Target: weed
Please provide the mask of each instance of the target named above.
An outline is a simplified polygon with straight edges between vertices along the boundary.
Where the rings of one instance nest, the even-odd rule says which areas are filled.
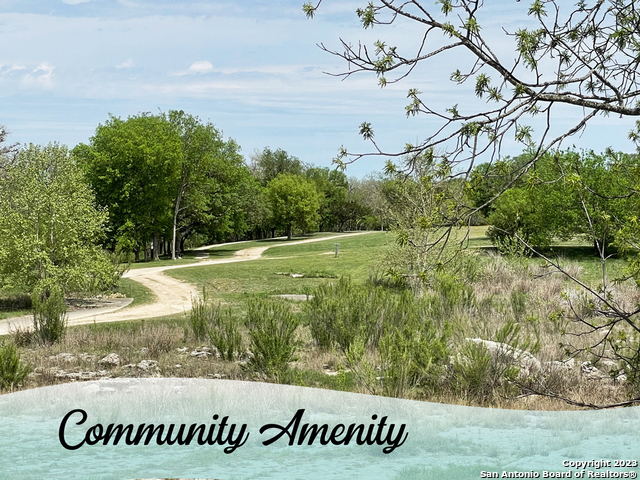
[[[215,322],[215,317],[218,310],[210,303],[206,287],[203,287],[202,295],[197,296],[195,299],[192,299],[192,308],[187,315],[187,322],[193,335],[197,340],[202,341],[206,339],[208,335],[209,325]]]
[[[242,337],[240,332],[238,322],[229,310],[217,315],[217,323],[211,327],[208,333],[212,345],[219,351],[221,356],[224,360],[233,361],[237,355],[242,354]]]

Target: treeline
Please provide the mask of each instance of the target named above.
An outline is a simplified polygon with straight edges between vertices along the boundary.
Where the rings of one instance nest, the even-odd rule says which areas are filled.
[[[123,119],[112,116],[98,127],[89,141],[70,150],[58,144],[17,148],[3,143],[7,133],[3,128],[0,140],[0,204],[3,214],[0,220],[0,232],[5,240],[0,250],[0,286],[31,291],[36,284],[65,285],[65,291],[97,290],[110,277],[106,252],[119,255],[112,263],[127,257],[137,260],[156,260],[162,255],[178,258],[186,248],[209,243],[265,238],[298,233],[386,228],[380,205],[381,180],[373,177],[365,180],[350,179],[341,171],[313,166],[282,150],[266,148],[245,159],[234,139],[226,139],[214,125],[181,111],[154,114],[144,113]],[[82,268],[77,262],[95,265],[97,259],[103,273],[90,289],[87,272],[96,270],[92,267]]]
[[[502,249],[512,248],[521,239],[531,246],[544,247],[551,245],[554,240],[566,240],[577,237],[582,237],[593,244],[595,254],[603,254],[616,243],[629,243],[622,239],[636,230],[632,225],[638,209],[638,201],[636,193],[637,174],[640,168],[640,157],[610,150],[598,155],[592,151],[578,152],[569,150],[546,155],[537,162],[535,167],[523,173],[522,170],[532,157],[527,153],[491,165],[485,164],[478,166],[473,173],[473,188],[469,190],[472,204],[481,208],[478,222],[490,225],[488,233],[495,245]],[[484,206],[489,200],[504,191],[499,198],[489,205]]]
[[[156,260],[162,255],[180,256],[187,246],[225,241],[266,238],[284,234],[290,238],[295,233],[385,227],[376,215],[377,180],[349,180],[343,172],[310,165],[280,149],[255,152],[247,164],[240,152],[240,146],[232,139],[225,140],[221,132],[212,124],[179,110],[155,115],[142,114],[124,119],[112,117],[99,126],[88,144],[79,144],[71,153],[82,168],[100,206],[106,209],[109,219],[105,245],[109,250],[133,254],[135,259]]]

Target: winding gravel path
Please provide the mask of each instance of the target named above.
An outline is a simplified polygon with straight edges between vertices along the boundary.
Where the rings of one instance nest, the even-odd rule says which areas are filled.
[[[152,290],[156,297],[155,303],[123,308],[126,304],[105,309],[90,309],[73,311],[68,314],[68,326],[96,323],[114,322],[156,317],[184,312],[191,309],[191,299],[198,293],[195,285],[177,280],[169,276],[163,275],[165,271],[173,269],[197,267],[255,260],[259,259],[266,250],[273,247],[287,246],[331,240],[337,238],[366,234],[371,232],[367,231],[275,244],[262,247],[253,247],[237,251],[233,257],[224,259],[203,260],[192,264],[142,268],[128,271],[122,276],[138,282]],[[31,316],[24,316],[0,320],[0,335],[8,334],[11,326],[29,327],[32,323]],[[213,245],[206,248],[212,248],[220,245]]]

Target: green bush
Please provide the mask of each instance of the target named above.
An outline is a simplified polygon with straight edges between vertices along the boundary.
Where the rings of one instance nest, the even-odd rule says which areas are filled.
[[[14,344],[10,343],[0,345],[0,388],[12,391],[15,386],[23,381],[29,374],[32,370],[31,365],[26,365],[21,362],[19,353]]]
[[[238,322],[229,311],[220,312],[218,307],[218,313],[216,316],[217,321],[210,329],[208,333],[212,345],[219,351],[222,358],[229,361],[233,361],[242,351],[242,337],[239,330]]]
[[[194,337],[199,341],[205,340],[208,336],[209,326],[216,323],[216,317],[219,313],[219,308],[216,308],[209,300],[206,288],[203,288],[202,295],[197,296],[195,299],[192,299],[192,307],[187,316],[187,323]]]
[[[540,342],[525,338],[521,331],[520,325],[510,320],[494,334],[495,341],[506,346],[497,354],[492,354],[483,344],[470,341],[465,342],[454,360],[453,371],[454,384],[458,392],[466,395],[481,403],[491,403],[499,396],[514,396],[520,391],[515,381],[520,373],[521,368],[514,356],[514,352],[525,351],[536,354],[540,348]]]
[[[281,301],[266,299],[253,299],[248,302],[248,308],[246,320],[246,325],[249,330],[250,342],[250,349],[253,355],[250,360],[249,366],[256,371],[265,373],[279,382],[287,372],[289,362],[293,361],[298,347],[295,335],[296,330],[300,322],[298,318],[292,314],[289,304]]]
[[[337,283],[327,283],[322,285],[315,290],[312,297],[306,304],[306,315],[312,336],[321,348],[332,348],[335,344],[345,352],[355,340],[362,339],[366,345],[377,344],[382,332],[385,314],[385,301],[389,298],[381,287],[376,287],[369,285],[355,285],[348,279],[343,277]]]
[[[62,339],[65,333],[67,321],[66,306],[62,290],[54,287],[47,292],[37,292],[32,295],[34,335],[35,339],[46,344],[52,344]]]
[[[347,365],[352,371],[359,382],[371,393],[400,398],[412,397],[411,392],[426,389],[432,390],[437,388],[448,358],[449,351],[446,341],[449,331],[438,332],[430,320],[426,319],[421,320],[414,316],[406,319],[404,326],[388,326],[378,345],[378,349],[372,348],[367,351],[361,338],[353,343],[346,352]],[[416,311],[415,304],[409,308],[409,312]],[[399,310],[403,306],[399,303],[395,305]]]

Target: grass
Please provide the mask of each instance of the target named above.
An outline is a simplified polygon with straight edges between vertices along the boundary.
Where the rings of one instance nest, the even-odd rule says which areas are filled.
[[[332,249],[336,240],[273,248],[266,251],[263,259],[259,260],[218,265],[214,268],[208,267],[171,270],[165,273],[177,279],[207,288],[212,295],[224,302],[244,304],[249,295],[256,294],[268,295],[287,294],[304,294],[327,280],[316,276],[318,272],[323,272],[327,275],[338,276],[346,275],[357,281],[365,281],[373,271],[380,256],[381,247],[394,238],[392,233],[377,232],[339,239],[340,247],[339,257],[335,258]],[[308,274],[315,278],[295,278],[285,275],[277,275],[284,272]]]
[[[225,258],[234,256],[237,251],[255,247],[263,247],[274,244],[286,243],[290,241],[285,238],[276,238],[274,239],[266,239],[238,242],[208,249],[202,251],[188,250],[184,252],[181,259],[173,260],[168,256],[161,256],[159,261],[138,262],[131,264],[130,268],[133,269],[180,265],[186,265],[196,263],[201,260],[196,258],[196,254],[201,253],[209,253],[208,259]],[[334,232],[323,232],[310,235],[304,235],[294,236],[291,242],[312,238],[318,238],[336,235]]]
[[[128,298],[133,298],[133,301],[128,305],[130,307],[153,303],[156,299],[155,294],[148,288],[138,282],[128,278],[121,278],[118,283],[117,292],[124,294]]]

